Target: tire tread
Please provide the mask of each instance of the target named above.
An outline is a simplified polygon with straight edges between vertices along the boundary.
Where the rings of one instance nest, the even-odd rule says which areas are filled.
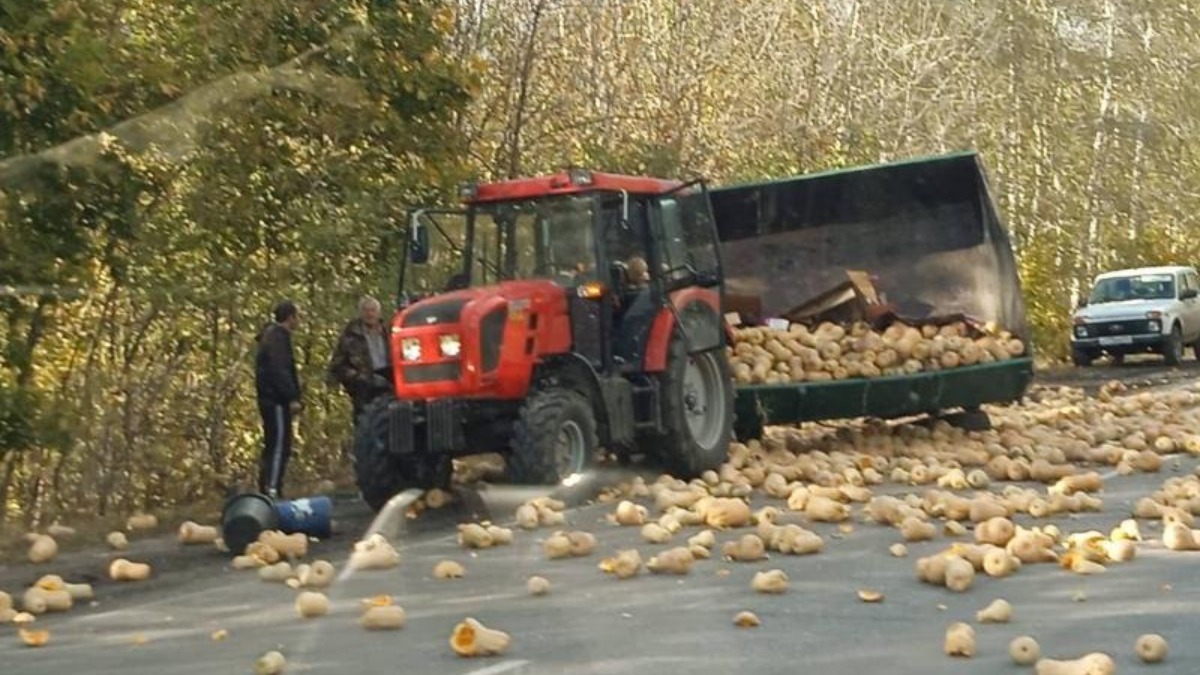
[[[522,407],[514,427],[512,447],[506,461],[509,480],[521,484],[553,484],[559,481],[553,450],[562,420],[573,416],[582,429],[590,456],[598,445],[595,419],[588,399],[575,391],[564,389],[548,389],[532,394]]]

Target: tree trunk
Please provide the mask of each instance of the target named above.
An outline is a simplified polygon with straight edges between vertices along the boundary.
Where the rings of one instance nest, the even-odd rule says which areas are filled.
[[[521,140],[528,97],[536,57],[537,37],[540,22],[545,6],[545,0],[537,0],[530,21],[530,25],[524,46],[524,53],[519,73],[518,86],[518,94],[511,127],[507,167],[507,178],[515,178],[520,175],[521,159]]]

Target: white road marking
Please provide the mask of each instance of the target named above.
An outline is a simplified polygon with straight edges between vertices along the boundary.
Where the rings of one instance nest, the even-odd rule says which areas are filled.
[[[496,675],[516,669],[526,665],[530,662],[526,660],[514,660],[499,663],[475,670],[469,671],[465,675]]]

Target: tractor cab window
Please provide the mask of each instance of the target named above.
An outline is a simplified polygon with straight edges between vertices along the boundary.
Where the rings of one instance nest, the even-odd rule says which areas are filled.
[[[427,249],[425,259],[419,263],[404,262],[401,293],[419,296],[451,289],[461,282],[463,267],[463,253],[466,237],[466,212],[458,210],[420,210],[414,214],[412,225],[425,229]],[[407,246],[414,246],[414,242],[408,242]],[[412,236],[411,229],[407,236]]]
[[[651,217],[652,234],[657,246],[668,284],[713,286],[720,282],[720,269],[715,230],[704,184],[689,184],[654,200]]]
[[[594,210],[592,197],[567,196],[481,205],[476,211],[473,230],[471,280],[474,287],[512,279],[549,279],[568,287],[595,277],[596,258],[593,234]]]
[[[625,204],[623,198],[615,197],[602,202],[600,230],[605,259],[610,263],[613,278],[610,283],[621,293],[631,293],[647,287],[650,280],[645,232],[645,205],[643,201],[630,200],[627,220],[624,213]]]
[[[594,220],[594,200],[590,197],[566,196],[543,201],[538,204],[538,217],[536,235],[542,243],[540,254],[535,255],[532,262],[537,272],[534,276],[552,278],[566,285],[572,285],[586,279],[594,278],[596,274],[596,256],[593,236]]]

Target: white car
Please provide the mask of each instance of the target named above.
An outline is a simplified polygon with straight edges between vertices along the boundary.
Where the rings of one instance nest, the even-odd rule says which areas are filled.
[[[1119,364],[1128,353],[1161,353],[1169,365],[1178,365],[1182,360],[1185,345],[1191,345],[1196,356],[1200,360],[1200,277],[1193,267],[1165,266],[1122,270],[1104,273],[1096,277],[1089,295],[1074,313],[1071,344],[1073,361],[1078,366],[1087,366],[1104,353]]]

